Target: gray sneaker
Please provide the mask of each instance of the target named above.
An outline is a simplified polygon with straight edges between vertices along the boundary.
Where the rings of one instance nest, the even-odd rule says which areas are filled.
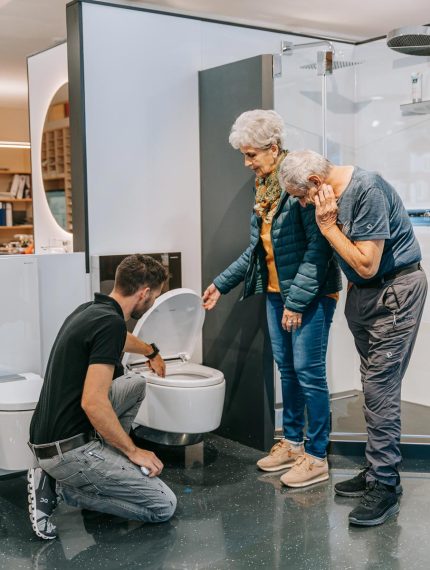
[[[49,520],[57,504],[57,496],[55,492],[55,480],[51,477],[39,467],[29,469],[27,477],[28,481],[28,496],[30,519],[35,534],[42,539],[49,540],[56,538],[56,526]]]

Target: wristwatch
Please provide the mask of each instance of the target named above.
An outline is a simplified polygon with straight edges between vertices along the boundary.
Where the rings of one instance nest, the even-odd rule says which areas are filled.
[[[160,351],[156,344],[154,343],[150,343],[150,345],[153,349],[153,352],[148,355],[145,355],[147,359],[151,360],[152,359],[156,357],[159,353]]]

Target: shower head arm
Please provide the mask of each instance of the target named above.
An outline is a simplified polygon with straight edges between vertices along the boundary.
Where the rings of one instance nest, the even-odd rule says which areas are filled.
[[[323,46],[327,46],[327,51],[331,51],[334,55],[335,51],[333,43],[327,40],[324,40],[299,44],[294,44],[285,40],[281,42],[281,54],[291,55],[294,50],[314,47]]]

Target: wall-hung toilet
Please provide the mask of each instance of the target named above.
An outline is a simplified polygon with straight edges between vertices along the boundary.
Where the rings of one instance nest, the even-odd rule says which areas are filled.
[[[172,445],[188,445],[201,441],[203,434],[214,430],[220,426],[225,394],[225,381],[223,373],[215,369],[191,362],[191,356],[203,325],[205,314],[200,297],[190,289],[181,288],[169,291],[158,298],[151,309],[137,322],[133,334],[148,342],[155,342],[160,349],[160,353],[166,363],[166,377],[162,379],[145,366],[146,359],[141,356],[127,353],[123,360],[123,365],[146,378],[146,396],[135,419],[135,433],[154,442]]]
[[[31,419],[38,401],[43,382],[43,380],[39,375],[31,373],[22,373],[18,374],[10,373],[1,373],[0,378],[0,470],[13,471],[25,470],[33,465],[33,456],[27,444]]]

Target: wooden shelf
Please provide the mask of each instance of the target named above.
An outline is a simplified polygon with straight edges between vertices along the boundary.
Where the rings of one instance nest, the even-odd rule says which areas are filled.
[[[14,174],[30,175],[31,173],[31,171],[27,171],[21,170],[18,171],[14,170],[1,170],[0,168],[0,174],[7,175],[16,175]]]
[[[30,203],[32,202],[32,198],[24,198],[20,199],[14,198],[4,198],[0,196],[0,202],[17,203]]]
[[[0,231],[3,230],[28,230],[33,229],[33,225],[20,225],[18,226],[0,226]],[[16,233],[19,233],[19,231],[16,231]]]
[[[59,174],[54,173],[50,174],[43,174],[43,180],[54,180],[58,179],[59,180],[64,180],[65,176],[65,174]]]

